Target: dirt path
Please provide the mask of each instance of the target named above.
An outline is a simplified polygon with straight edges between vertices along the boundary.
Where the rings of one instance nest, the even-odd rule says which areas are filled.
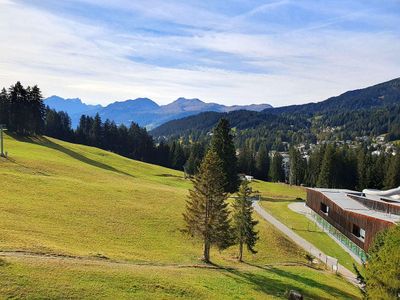
[[[67,255],[47,253],[41,253],[25,251],[0,251],[0,258],[31,258],[45,260],[51,260],[68,261],[86,264],[100,264],[114,266],[125,266],[148,267],[154,267],[177,268],[198,268],[217,269],[221,269],[221,267],[215,265],[209,264],[173,264],[146,262],[133,262],[113,260],[111,259],[99,257],[88,257]]]
[[[310,253],[328,266],[332,270],[336,264],[338,273],[348,280],[350,282],[358,286],[358,283],[355,275],[349,270],[343,266],[339,264],[337,264],[337,260],[332,258],[324,253],[309,242],[301,237],[296,233],[267,212],[260,206],[259,202],[254,202],[253,206],[259,215],[274,226],[288,237],[298,245],[306,251]]]
[[[137,262],[121,261],[98,257],[93,256],[93,257],[76,256],[59,254],[33,252],[27,251],[4,251],[0,250],[0,258],[9,258],[32,259],[63,262],[68,261],[72,263],[91,264],[114,266],[137,267],[171,268],[198,268],[220,270],[236,269],[233,267],[228,267],[211,264],[200,263],[196,264],[174,264],[151,262]],[[281,262],[279,263],[274,263],[263,265],[264,268],[283,266],[299,266],[310,267],[308,264],[296,262]],[[258,268],[262,266],[252,266]],[[247,268],[250,265],[246,265]]]

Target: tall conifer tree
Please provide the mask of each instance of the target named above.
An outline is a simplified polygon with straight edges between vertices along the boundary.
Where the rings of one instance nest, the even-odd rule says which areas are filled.
[[[233,135],[231,134],[231,130],[229,122],[225,119],[221,119],[215,128],[213,132],[213,136],[211,142],[211,149],[215,152],[222,162],[223,173],[225,174],[226,180],[224,186],[225,192],[232,193],[237,192],[239,184],[239,180],[237,172],[237,163],[236,150],[233,141]]]
[[[290,167],[289,182],[290,184],[299,185],[303,183],[304,181],[305,171],[306,167],[306,163],[301,154],[298,150],[293,147],[292,146],[289,150],[290,160]]]
[[[183,215],[186,225],[187,232],[191,235],[202,239],[204,245],[203,258],[205,262],[210,262],[210,249],[212,245],[216,245],[220,249],[224,249],[232,244],[232,239],[230,229],[229,213],[226,201],[227,195],[224,191],[225,179],[225,175],[223,171],[223,164],[216,152],[209,150],[206,155],[200,166],[199,171],[195,176],[193,180],[193,188],[189,192],[189,198],[186,205],[186,209]]]
[[[398,149],[397,151],[398,153],[394,156],[391,157],[389,161],[390,162],[388,170],[385,177],[385,187],[388,189],[394,188],[400,186],[400,154]]]
[[[196,143],[192,145],[190,149],[190,153],[188,159],[185,164],[185,172],[187,172],[187,174],[192,175],[196,174],[201,163],[202,159],[204,155],[204,149],[202,145],[198,143]]]
[[[274,156],[273,156],[270,168],[269,176],[272,182],[284,182],[285,180],[285,175],[283,167],[283,159],[282,155],[278,152],[275,152]]]
[[[261,144],[259,148],[259,150],[256,156],[256,163],[255,161],[256,166],[257,176],[259,179],[266,180],[268,179],[268,175],[270,166],[270,161],[269,154],[267,148],[265,144]]]
[[[8,124],[9,112],[9,101],[7,92],[5,88],[3,88],[0,93],[0,124]]]
[[[247,180],[243,180],[241,184],[235,200],[232,205],[233,209],[233,230],[236,243],[238,243],[239,247],[239,261],[242,261],[243,257],[243,246],[246,245],[247,249],[252,253],[258,253],[253,249],[258,239],[258,232],[254,229],[258,222],[254,220],[252,216],[253,211],[252,200],[249,198],[252,196],[253,192]]]
[[[319,187],[332,188],[336,187],[334,185],[334,180],[335,158],[335,149],[332,145],[328,145],[325,151],[322,162],[321,167],[320,173],[318,178],[317,185]]]

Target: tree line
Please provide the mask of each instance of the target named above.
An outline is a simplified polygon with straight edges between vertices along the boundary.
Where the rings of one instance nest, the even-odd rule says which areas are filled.
[[[354,147],[332,143],[319,145],[308,151],[301,151],[293,146],[289,147],[286,163],[280,152],[270,151],[264,143],[256,150],[253,139],[248,139],[244,145],[239,151],[238,158],[238,171],[252,175],[259,179],[275,182],[286,182],[295,185],[303,185],[311,187],[342,188],[361,190],[365,188],[388,189],[400,186],[400,147],[395,148],[395,152],[387,152],[383,149],[377,150],[364,144]]]
[[[40,89],[36,86],[24,88],[19,81],[16,84],[12,86],[7,90],[3,88],[0,93],[0,124],[6,125],[9,130],[18,134],[24,135],[37,134],[43,133],[45,124],[45,107]]]
[[[188,174],[194,174],[197,169],[204,154],[204,149],[202,145],[197,143],[189,146],[184,146],[178,141],[156,143],[146,129],[133,122],[128,126],[118,125],[113,121],[109,120],[102,121],[99,115],[93,116],[82,115],[78,126],[75,130],[71,126],[71,119],[66,112],[56,111],[45,106],[39,86],[25,87],[18,82],[7,89],[3,88],[0,93],[0,123],[6,126],[9,132],[21,135],[45,135],[63,140],[101,148],[130,158],[152,163],[179,170],[187,169]]]
[[[398,148],[395,155],[381,151],[375,155],[366,145],[362,145],[357,148],[351,148],[347,146],[337,146],[334,144],[328,144],[317,148],[313,151],[307,161],[301,159],[293,161],[293,167],[299,175],[300,180],[298,183],[313,187],[342,188],[361,190],[365,188],[388,189],[400,186],[400,154]],[[289,178],[291,182],[295,179]]]

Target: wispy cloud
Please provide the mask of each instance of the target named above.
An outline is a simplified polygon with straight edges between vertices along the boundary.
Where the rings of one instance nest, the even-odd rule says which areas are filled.
[[[103,103],[142,96],[150,97],[164,104],[180,96],[197,97],[205,100],[236,104],[268,102],[276,106],[300,102],[320,100],[346,90],[369,85],[400,76],[400,32],[397,25],[400,20],[400,14],[394,13],[393,7],[400,7],[396,2],[387,2],[387,9],[379,4],[364,5],[364,1],[356,2],[328,1],[318,5],[313,1],[233,1],[224,3],[213,1],[126,1],[85,0],[63,1],[16,1],[0,0],[0,39],[7,42],[0,49],[0,86],[7,86],[19,80],[26,84],[39,84],[47,95],[56,94],[67,97],[80,97],[86,102]]]

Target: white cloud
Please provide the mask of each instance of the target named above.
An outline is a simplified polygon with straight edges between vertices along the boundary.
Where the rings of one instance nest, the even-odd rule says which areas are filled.
[[[400,62],[398,55],[400,48],[399,36],[389,32],[345,32],[334,30],[299,31],[276,34],[263,34],[239,33],[232,31],[214,31],[199,29],[191,36],[160,36],[121,32],[108,28],[88,24],[61,17],[29,6],[0,0],[0,39],[8,42],[0,48],[0,86],[7,86],[19,80],[25,84],[38,84],[47,96],[55,94],[65,97],[80,97],[87,102],[105,104],[112,101],[147,96],[164,104],[181,96],[201,98],[208,101],[216,101],[228,104],[243,104],[251,102],[267,102],[276,106],[323,99],[346,90],[366,86],[399,76]],[[196,62],[194,53],[198,50],[229,54],[233,65],[240,64],[256,68],[258,72],[244,71],[240,72],[226,66],[226,61],[220,68],[205,66]],[[163,6],[154,10],[142,3],[127,1],[128,9],[141,11],[144,15],[165,19],[171,18],[171,13],[182,14],[176,6]],[[181,56],[188,60],[186,67],[151,65],[131,60],[130,56],[177,59]],[[205,16],[208,25],[225,18],[202,10],[200,16]],[[180,8],[187,15],[193,14],[193,8],[186,5]],[[188,16],[179,21],[186,24],[192,23]],[[201,18],[197,18],[196,25],[201,23]],[[203,60],[214,60],[212,56]],[[189,60],[193,54],[193,63]]]

